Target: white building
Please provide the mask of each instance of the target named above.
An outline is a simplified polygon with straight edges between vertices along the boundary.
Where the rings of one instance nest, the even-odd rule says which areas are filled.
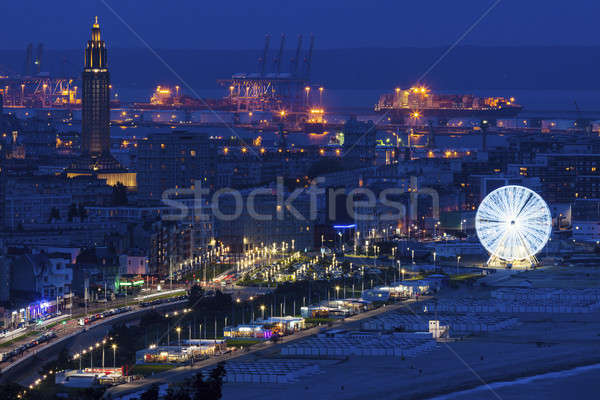
[[[123,254],[119,256],[119,262],[120,274],[123,275],[129,274],[130,275],[144,275],[148,274],[148,266],[149,260],[147,256],[139,256],[133,255]]]
[[[70,293],[73,276],[70,255],[61,253],[45,254],[25,254],[14,259],[11,272],[11,290],[27,293],[36,294],[44,299],[53,299]]]

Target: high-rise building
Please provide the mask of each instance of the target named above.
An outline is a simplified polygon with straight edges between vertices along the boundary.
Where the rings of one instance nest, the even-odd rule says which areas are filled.
[[[91,38],[88,42],[85,51],[84,70],[82,74],[82,136],[81,145],[82,153],[95,158],[110,155],[110,103],[109,94],[110,76],[107,66],[107,51],[105,42],[101,38],[100,28],[97,17],[92,27]]]
[[[148,135],[147,139],[139,142],[136,164],[139,197],[148,200],[160,200],[164,191],[168,189],[189,188],[196,185],[199,180],[204,188],[211,187],[214,174],[214,162],[216,155],[208,134],[201,132],[173,131],[165,133],[153,133]]]
[[[96,16],[85,51],[84,68],[82,75],[82,120],[81,143],[81,155],[67,172],[68,178],[80,175],[95,175],[102,179],[106,179],[108,185],[114,185],[119,182],[130,188],[136,188],[136,174],[125,171],[110,153],[110,76],[108,68],[107,50],[105,42],[101,39],[100,27]]]

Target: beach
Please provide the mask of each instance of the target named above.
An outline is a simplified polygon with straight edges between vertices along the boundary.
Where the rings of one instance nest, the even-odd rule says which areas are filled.
[[[447,398],[438,396],[483,386],[476,393],[464,394],[457,399],[488,398],[498,398],[490,389],[482,390],[489,384],[508,381],[600,363],[600,312],[574,314],[528,313],[517,314],[521,322],[515,327],[495,332],[454,338],[438,343],[438,349],[412,358],[402,359],[398,357],[344,357],[334,363],[314,359],[321,369],[321,374],[304,378],[295,383],[283,385],[269,384],[224,384],[224,399],[251,399],[263,397],[286,400],[311,398],[320,399],[412,399]],[[528,383],[517,386],[505,385],[498,389],[506,393],[506,398],[520,398],[518,393],[526,388],[535,396],[531,388],[537,383]],[[557,398],[561,398],[557,391],[552,390],[551,376],[544,387]],[[475,289],[470,295],[486,296],[486,289]],[[449,296],[463,296],[464,291],[450,292]],[[592,370],[581,376],[600,374],[600,370]],[[346,329],[358,329],[358,324],[347,324]],[[593,391],[593,387],[582,388],[582,392]],[[565,379],[579,380],[584,379],[573,376]]]

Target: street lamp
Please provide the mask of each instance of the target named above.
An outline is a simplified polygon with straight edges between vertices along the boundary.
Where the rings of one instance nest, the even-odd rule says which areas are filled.
[[[90,368],[93,368],[93,346],[91,346],[89,347],[90,357]]]
[[[402,282],[404,279],[405,269],[401,269],[402,277]]]
[[[82,357],[81,356],[79,353],[75,354],[74,357],[75,359],[79,359],[79,370],[81,370],[82,369],[81,362]]]
[[[261,305],[260,307],[261,311],[261,318],[264,322],[264,317],[265,305]]]
[[[459,272],[459,265],[461,257],[462,256],[457,256],[457,276]]]
[[[87,352],[87,351],[85,348],[83,351],[82,349],[82,359],[84,354],[85,355]],[[80,363],[80,370],[81,368],[81,361]]]
[[[111,346],[113,350],[113,368],[116,368],[116,352],[117,346],[116,344],[112,344],[112,346]]]
[[[179,349],[181,352],[181,344],[180,335],[181,329],[182,328],[178,327],[177,326],[176,331],[178,335],[178,341]]]
[[[338,286],[335,287],[336,293],[336,300],[339,299],[339,293],[340,287]]]

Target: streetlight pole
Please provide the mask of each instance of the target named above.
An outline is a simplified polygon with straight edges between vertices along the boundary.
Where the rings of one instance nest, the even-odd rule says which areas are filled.
[[[105,348],[106,340],[105,338],[102,342],[102,368],[106,367],[105,366]]]
[[[178,327],[177,326],[176,331],[178,335],[178,341],[179,351],[181,351],[181,341],[180,337],[181,329],[182,328]]]
[[[116,350],[117,346],[116,344],[112,344],[113,354],[113,368],[116,368]]]

